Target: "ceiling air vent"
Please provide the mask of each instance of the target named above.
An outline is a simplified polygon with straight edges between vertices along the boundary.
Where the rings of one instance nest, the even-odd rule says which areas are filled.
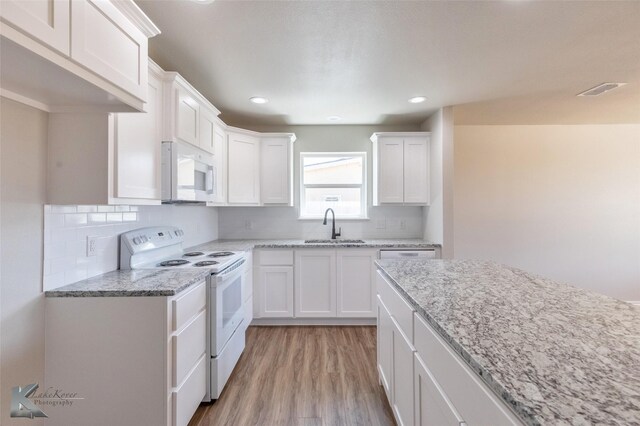
[[[597,96],[609,91],[625,85],[627,83],[603,83],[599,85],[589,89],[583,92],[578,94],[577,96]]]

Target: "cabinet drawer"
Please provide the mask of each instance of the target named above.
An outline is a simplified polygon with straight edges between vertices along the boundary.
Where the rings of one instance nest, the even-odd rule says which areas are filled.
[[[196,361],[206,352],[206,311],[201,311],[196,318],[177,334],[173,338],[173,387],[178,386],[184,379],[187,374],[196,363]]]
[[[172,422],[173,426],[186,426],[189,422],[206,393],[206,355],[203,355],[180,388],[172,392],[172,413],[173,417]]]
[[[521,424],[510,411],[481,380],[448,345],[422,317],[415,313],[415,334],[414,345],[418,355],[462,418],[469,424],[513,425]]]
[[[267,266],[274,265],[272,266],[285,265],[293,265],[294,261],[294,254],[293,250],[270,250],[266,251],[260,251],[258,255],[259,261],[259,265],[263,266]]]
[[[380,271],[377,271],[377,291],[382,301],[392,316],[396,321],[410,342],[413,343],[413,316],[414,310],[404,299],[396,289],[389,283],[387,281]]]
[[[190,319],[206,307],[206,284],[203,282],[179,297],[173,301],[173,330],[175,331],[180,329]]]

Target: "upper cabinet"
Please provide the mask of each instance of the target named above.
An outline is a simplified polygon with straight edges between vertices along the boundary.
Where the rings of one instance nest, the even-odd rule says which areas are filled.
[[[403,133],[374,133],[371,138],[373,145],[373,205],[400,204],[429,205],[430,201],[429,174],[429,150],[430,132],[405,132]]]
[[[13,0],[3,0],[0,10],[0,16],[2,20],[19,29],[43,44],[56,50],[65,55],[70,56],[70,0],[55,0],[35,1]]]
[[[8,0],[3,2],[0,11],[0,46],[3,58],[0,71],[2,95],[49,112],[109,112],[142,111],[147,100],[147,80],[148,38],[157,35],[160,31],[131,0],[118,1],[100,0],[36,0],[28,1]]]
[[[148,79],[148,98],[144,113],[50,113],[49,118],[47,204],[161,204],[161,134],[163,111],[163,72],[155,63],[149,62]]]
[[[165,130],[164,140],[187,143],[209,152],[213,150],[214,125],[220,112],[213,105],[182,77],[174,72],[166,73],[165,84]]]
[[[228,178],[228,183],[227,187],[228,191],[228,204],[233,205],[260,205],[260,140],[258,136],[252,132],[230,127],[228,130],[227,162]]]
[[[261,175],[260,179],[261,197],[262,204],[267,205],[293,205],[293,144],[296,138],[294,134],[262,134],[261,139],[260,165]]]

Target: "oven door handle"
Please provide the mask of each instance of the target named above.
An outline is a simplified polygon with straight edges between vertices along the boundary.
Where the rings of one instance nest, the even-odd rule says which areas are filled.
[[[241,267],[246,263],[246,259],[243,258],[238,261],[220,273],[214,276],[217,283],[221,283],[242,274],[244,272],[244,268]]]

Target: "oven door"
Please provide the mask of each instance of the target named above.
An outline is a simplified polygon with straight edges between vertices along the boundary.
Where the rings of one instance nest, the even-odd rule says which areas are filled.
[[[210,293],[212,299],[210,316],[211,322],[211,354],[214,358],[221,353],[226,343],[243,320],[244,314],[242,299],[244,272],[246,265],[244,259],[241,259],[225,271],[212,277]]]
[[[173,148],[175,151],[175,157],[173,160],[175,170],[174,177],[174,188],[172,196],[175,201],[194,201],[203,202],[215,200],[216,174],[214,156],[199,149],[182,143],[175,143]]]

